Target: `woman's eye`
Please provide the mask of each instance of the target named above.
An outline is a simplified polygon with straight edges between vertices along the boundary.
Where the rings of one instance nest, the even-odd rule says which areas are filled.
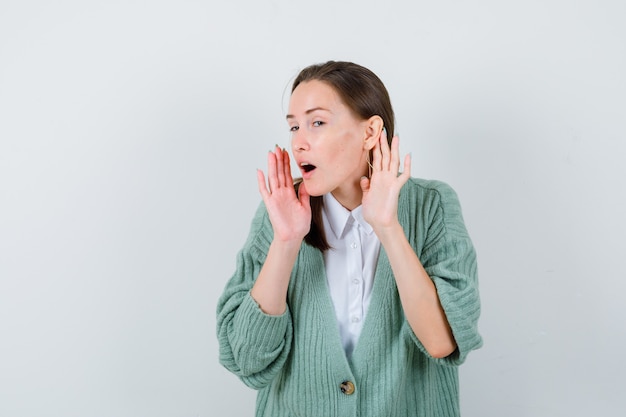
[[[313,121],[313,126],[319,127],[320,126],[324,124],[324,122],[320,121],[315,121],[314,123]]]
[[[297,126],[292,126],[288,129],[292,132],[294,132],[298,130],[300,128]]]

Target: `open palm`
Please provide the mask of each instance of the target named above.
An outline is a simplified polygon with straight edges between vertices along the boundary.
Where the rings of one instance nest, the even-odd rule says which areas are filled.
[[[257,170],[258,187],[268,212],[274,233],[274,238],[283,241],[301,241],[310,229],[311,215],[310,199],[304,183],[300,184],[298,196],[296,194],[293,183],[288,152],[277,146],[274,151],[268,154],[268,174],[267,183],[263,171]]]
[[[404,162],[404,170],[399,176],[399,138],[394,135],[390,149],[384,129],[379,139],[372,151],[372,173],[371,178],[362,178],[361,183],[363,194],[362,204],[364,219],[375,229],[388,227],[397,222],[398,199],[400,190],[410,177],[410,155],[406,156]]]

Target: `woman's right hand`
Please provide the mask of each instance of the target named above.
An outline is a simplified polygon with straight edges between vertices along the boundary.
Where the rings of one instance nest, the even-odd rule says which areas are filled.
[[[287,151],[276,146],[275,151],[268,154],[268,175],[267,182],[261,169],[257,171],[258,186],[269,216],[274,234],[273,240],[268,250],[267,256],[250,294],[264,313],[271,315],[280,315],[284,313],[287,307],[286,300],[291,273],[297,257],[302,241],[310,229],[311,215],[310,199],[303,182],[299,188],[299,198],[296,194],[291,174],[290,161]]]
[[[268,179],[267,184],[263,171],[257,169],[257,177],[259,190],[267,209],[274,233],[274,239],[285,242],[301,242],[310,230],[311,216],[310,198],[304,183],[300,183],[298,195],[296,194],[291,173],[290,160],[288,152],[276,146],[274,152],[268,152]]]

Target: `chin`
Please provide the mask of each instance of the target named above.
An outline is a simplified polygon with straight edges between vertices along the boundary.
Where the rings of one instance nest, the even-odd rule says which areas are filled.
[[[303,184],[305,184],[306,189],[310,196],[317,197],[321,196],[331,191],[327,189],[322,187],[317,186],[309,181],[307,180],[303,180]]]

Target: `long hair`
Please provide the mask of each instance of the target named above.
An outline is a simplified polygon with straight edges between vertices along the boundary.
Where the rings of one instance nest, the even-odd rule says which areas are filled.
[[[395,118],[388,92],[381,80],[370,70],[355,63],[339,61],[329,61],[325,63],[308,66],[301,71],[293,82],[291,94],[301,83],[314,80],[323,82],[330,86],[337,93],[344,104],[359,118],[366,120],[373,116],[377,115],[382,118],[389,143],[394,135]],[[311,203],[312,215],[310,231],[305,237],[305,242],[323,251],[330,249],[324,230],[322,217],[323,201],[323,196],[311,196]],[[297,192],[302,179],[298,178],[294,182]]]

